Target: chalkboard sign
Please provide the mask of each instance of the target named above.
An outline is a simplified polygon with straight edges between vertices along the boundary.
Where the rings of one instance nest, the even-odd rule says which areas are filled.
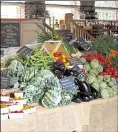
[[[16,55],[23,57],[28,56],[32,54],[33,54],[33,50],[30,48],[26,46],[22,46],[16,53],[18,54]]]
[[[20,46],[20,23],[18,22],[12,22],[14,23],[10,22],[1,22],[1,47],[3,48],[12,47],[16,47]]]
[[[73,57],[67,60],[72,64],[70,65],[81,65],[82,64],[77,57]]]
[[[80,38],[77,43],[78,46],[82,48],[82,49],[86,51],[91,50],[91,48],[90,44],[87,43],[84,39]]]
[[[77,71],[78,72],[78,76],[77,77],[79,80],[84,79],[86,79],[87,76],[78,65],[75,65],[72,69],[73,71]]]
[[[73,79],[70,75],[69,77],[65,77],[62,79],[60,79],[60,83],[63,89],[67,91],[73,90],[75,88],[75,84]]]
[[[6,77],[2,76],[1,79],[1,89],[8,89],[9,87],[10,82],[8,77]]]

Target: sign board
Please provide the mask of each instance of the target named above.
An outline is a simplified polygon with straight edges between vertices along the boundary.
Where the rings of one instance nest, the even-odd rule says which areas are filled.
[[[1,79],[1,89],[8,89],[9,87],[10,82],[8,77],[6,77],[2,76]]]
[[[18,54],[16,55],[23,57],[31,55],[33,52],[34,51],[30,48],[26,46],[22,46],[16,53]]]
[[[89,44],[82,38],[80,38],[77,43],[77,45],[81,48],[86,51],[91,50],[91,48],[90,44]]]
[[[77,77],[79,80],[84,79],[86,79],[87,76],[78,65],[75,65],[72,70],[75,71],[79,72],[78,73],[78,76]]]
[[[72,64],[70,65],[80,65],[81,63],[77,57],[73,57],[67,60]]]
[[[1,47],[4,48],[12,47],[16,47],[20,46],[20,22],[1,22]]]
[[[73,79],[70,75],[69,77],[65,77],[62,79],[60,79],[60,83],[63,89],[67,91],[70,91],[74,89],[75,88],[75,84]]]

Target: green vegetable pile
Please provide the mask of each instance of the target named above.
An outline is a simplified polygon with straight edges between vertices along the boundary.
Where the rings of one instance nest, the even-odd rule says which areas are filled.
[[[10,78],[10,83],[11,87],[17,82],[19,83],[21,91],[22,89],[24,96],[27,100],[28,105],[29,104],[34,103],[38,103],[43,105],[44,107],[49,108],[53,108],[58,106],[62,106],[71,103],[71,102],[73,95],[77,94],[77,90],[73,91],[73,90],[68,92],[63,90],[61,86],[58,78],[54,76],[54,74],[49,70],[53,61],[52,57],[49,56],[39,50],[39,48],[33,48],[34,53],[30,56],[22,57],[15,56],[15,57],[11,59],[11,58],[6,60],[4,65],[7,66],[7,76],[11,77]]]
[[[86,80],[88,83],[89,84],[99,92],[99,97],[103,98],[107,98],[112,97],[118,95],[118,82],[114,77],[113,79],[110,75],[106,75],[102,76],[98,74],[103,71],[103,66],[99,64],[98,60],[94,59],[90,62],[86,62],[84,65],[84,69],[87,71],[88,75],[87,80]]]

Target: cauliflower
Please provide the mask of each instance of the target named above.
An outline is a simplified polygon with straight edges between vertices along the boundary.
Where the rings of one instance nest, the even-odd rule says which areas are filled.
[[[111,80],[111,79],[110,75],[105,75],[103,79],[105,82],[110,82]]]
[[[110,81],[109,83],[108,81],[108,84],[111,88],[114,84],[114,82]]]
[[[99,66],[99,61],[95,59],[93,59],[90,63],[90,64],[93,69],[97,69]]]

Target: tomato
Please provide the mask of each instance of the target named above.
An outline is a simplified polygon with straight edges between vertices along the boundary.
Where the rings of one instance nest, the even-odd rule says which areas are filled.
[[[109,69],[113,72],[115,71],[115,68],[111,67],[113,68]]]
[[[100,75],[103,76],[104,75],[101,71]]]
[[[110,75],[112,75],[112,72],[110,71],[107,73]]]

